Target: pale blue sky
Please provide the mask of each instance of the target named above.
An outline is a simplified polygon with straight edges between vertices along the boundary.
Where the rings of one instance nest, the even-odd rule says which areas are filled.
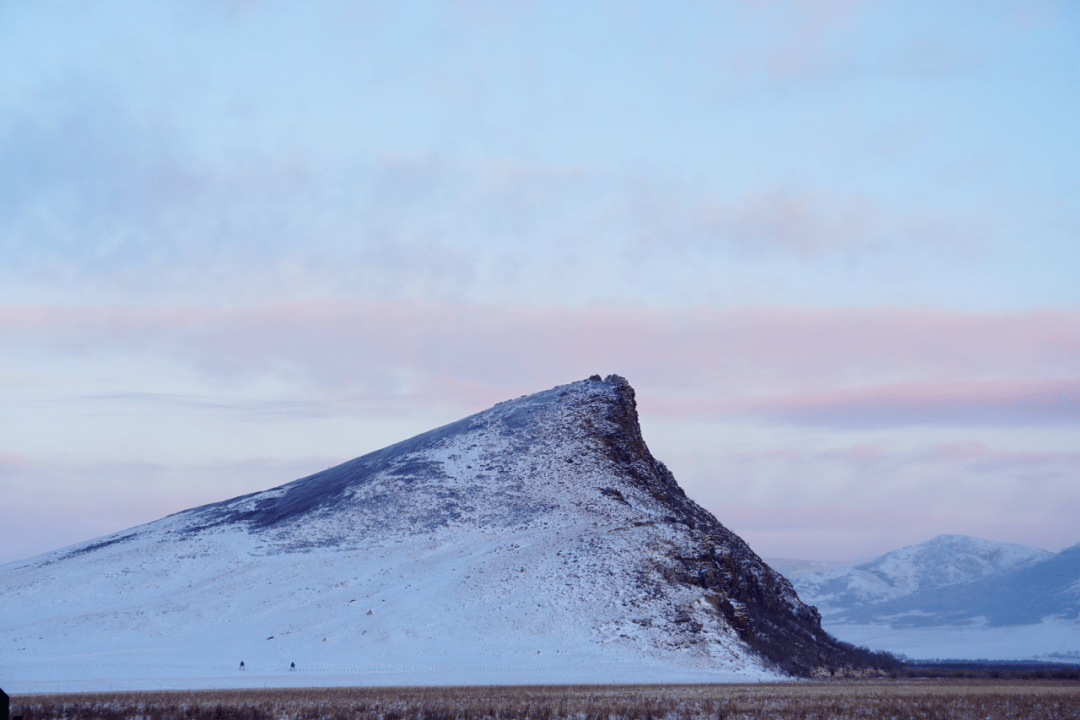
[[[267,296],[400,297],[553,303],[870,305],[919,302],[986,310],[1077,303],[1074,269],[1080,266],[1080,141],[1080,14],[1075,3],[299,3],[15,3],[2,9],[0,150],[7,170],[1,217],[7,301],[256,303]]]
[[[1080,2],[11,2],[0,4],[0,474],[30,528],[42,518],[77,512],[78,501],[114,469],[118,495],[137,492],[139,510],[101,509],[94,524],[69,523],[63,542],[291,478],[484,407],[486,403],[600,372],[622,372],[657,409],[655,452],[701,497],[732,497],[724,477],[768,483],[780,455],[832,470],[783,471],[791,488],[866,473],[906,479],[907,496],[865,493],[852,513],[908,503],[913,514],[929,476],[940,486],[951,473],[1002,489],[966,517],[954,512],[906,533],[900,521],[856,523],[845,530],[748,519],[763,517],[769,503],[749,491],[735,506],[708,505],[766,554],[864,555],[919,540],[921,532],[977,532],[1048,547],[1080,541],[1049,539],[1036,526],[1077,505],[1080,460],[1070,435],[1080,421]],[[664,367],[752,367],[780,380],[751,392],[711,385],[694,393],[666,380]],[[1045,505],[1034,505],[1022,523],[1001,514],[1025,492],[1021,477],[1049,477]],[[597,346],[584,329],[624,321],[641,341]],[[504,348],[507,328],[531,328],[544,364]],[[822,418],[883,402],[864,427],[830,428]],[[56,539],[22,531],[9,557],[47,549]],[[772,309],[752,342],[731,344],[725,335]],[[450,328],[471,339],[476,357],[435,339]],[[334,345],[307,328],[339,333],[348,358],[333,358]],[[841,448],[874,447],[889,471]],[[40,501],[36,488],[72,499],[74,510]],[[805,396],[822,392],[832,399],[806,413]],[[242,337],[266,356],[232,347],[228,337]],[[903,404],[896,387],[916,387],[914,405]],[[1047,393],[1065,393],[1065,405],[1045,405]],[[487,355],[505,358],[485,379]],[[850,349],[809,362],[829,345]],[[926,457],[948,465],[919,474]],[[324,349],[305,354],[280,339]],[[828,501],[843,504],[853,493],[837,490]],[[884,355],[890,337],[910,338]]]

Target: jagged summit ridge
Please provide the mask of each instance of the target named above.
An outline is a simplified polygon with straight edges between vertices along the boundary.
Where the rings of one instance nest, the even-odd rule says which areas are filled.
[[[761,677],[777,671],[805,674],[851,668],[867,659],[822,632],[817,611],[799,601],[793,587],[707,512],[688,499],[668,469],[652,456],[640,431],[633,387],[620,376],[595,377],[499,404],[488,410],[277,488],[185,511],[142,527],[0,569],[0,591],[26,612],[28,632],[56,638],[76,635],[94,651],[140,656],[159,652],[164,637],[180,656],[240,652],[251,660],[285,648],[307,667],[339,668],[415,662],[452,667],[526,662],[540,673],[587,668],[567,680],[664,677],[651,670],[643,675],[612,675],[612,668],[663,667],[671,678]],[[71,651],[69,645],[43,643],[36,657]],[[22,631],[0,627],[0,649],[8,632],[18,646]]]

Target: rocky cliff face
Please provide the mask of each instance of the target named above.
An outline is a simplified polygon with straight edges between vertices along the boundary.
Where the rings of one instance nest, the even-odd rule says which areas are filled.
[[[638,420],[634,390],[624,378],[613,375],[603,381],[613,392],[591,414],[604,417],[607,426],[592,425],[595,436],[614,465],[612,472],[648,491],[662,513],[665,507],[670,512],[660,520],[674,530],[682,541],[668,551],[662,573],[666,581],[704,589],[703,597],[719,618],[758,654],[786,672],[799,675],[845,673],[888,664],[888,658],[872,656],[841,643],[822,630],[818,610],[801,602],[790,582],[765,564],[742,539],[722,525],[715,517],[688,498],[665,465],[651,455],[642,436]],[[699,630],[701,623],[693,623],[690,630]]]
[[[185,511],[148,525],[0,569],[0,591],[11,609],[0,627],[0,648],[20,648],[22,663],[67,661],[84,646],[100,653],[139,659],[171,652],[178,667],[207,667],[243,653],[250,667],[288,657],[331,673],[346,668],[425,666],[424,682],[461,681],[458,675],[438,675],[482,665],[491,672],[465,676],[468,682],[503,681],[495,670],[522,669],[534,682],[754,678],[778,672],[801,675],[857,672],[886,660],[839,643],[821,629],[818,611],[800,602],[790,583],[684,493],[666,467],[652,456],[640,432],[633,388],[622,377],[592,378],[496,405],[491,409],[279,488]]]

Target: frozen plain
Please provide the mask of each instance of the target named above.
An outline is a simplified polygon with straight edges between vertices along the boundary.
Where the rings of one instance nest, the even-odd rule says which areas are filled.
[[[852,644],[886,649],[890,652],[917,660],[951,659],[972,660],[1015,661],[1028,660],[1080,664],[1080,622],[1057,619],[1046,619],[1036,624],[1004,626],[989,626],[985,621],[962,625],[927,627],[895,627],[885,624],[831,624],[826,622],[822,625],[835,636]]]

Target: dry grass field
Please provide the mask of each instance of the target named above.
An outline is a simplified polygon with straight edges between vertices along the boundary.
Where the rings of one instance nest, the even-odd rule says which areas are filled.
[[[1080,683],[1074,681],[892,680],[743,685],[620,686],[517,686],[418,688],[361,688],[52,694],[12,696],[12,715],[31,720],[464,720],[553,720],[557,718],[596,720],[800,719],[919,720],[969,719],[974,720],[1074,720],[1080,717]]]

